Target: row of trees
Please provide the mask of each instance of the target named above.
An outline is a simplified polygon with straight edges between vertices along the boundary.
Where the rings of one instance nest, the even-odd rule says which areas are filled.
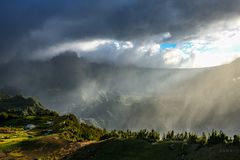
[[[101,140],[103,140],[111,138],[118,138],[122,139],[133,138],[138,139],[147,140],[151,142],[155,142],[160,141],[160,133],[156,131],[152,130],[151,131],[147,131],[145,128],[144,130],[140,130],[139,132],[128,131],[130,130],[125,131],[119,130],[120,131],[114,130],[110,132],[106,132],[106,134],[104,134],[101,138]]]
[[[170,140],[177,141],[186,141],[190,143],[199,143],[203,145],[209,144],[207,145],[222,144],[233,144],[235,145],[240,144],[240,137],[239,135],[235,135],[232,137],[227,136],[223,131],[219,131],[213,130],[213,131],[207,134],[204,131],[201,136],[196,135],[198,134],[188,132],[180,133],[175,134],[174,131],[168,132],[165,136],[165,133],[162,138],[163,141],[172,141]]]
[[[149,131],[148,132],[145,128],[144,130],[140,130],[139,132],[133,132],[128,130],[126,131],[118,131],[114,130],[110,132],[106,132],[101,138],[101,139],[118,138],[131,138],[142,139],[147,140],[151,142],[156,142],[161,140],[164,141],[185,141],[189,143],[196,143],[204,145],[224,144],[233,144],[235,145],[240,144],[240,137],[239,135],[235,135],[232,137],[227,136],[226,134],[221,131],[219,131],[213,130],[212,132],[207,134],[203,132],[201,136],[198,135],[194,133],[187,132],[181,133],[174,133],[174,131],[172,131],[168,132],[161,137],[159,132],[153,130]]]

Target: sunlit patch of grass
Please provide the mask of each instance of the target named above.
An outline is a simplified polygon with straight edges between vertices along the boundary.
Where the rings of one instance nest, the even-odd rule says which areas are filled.
[[[0,151],[8,152],[18,149],[18,145],[16,145],[20,142],[12,142],[10,143],[1,144],[0,147]]]
[[[3,130],[1,134],[0,132],[0,145],[4,145],[6,144],[19,142],[24,140],[29,139],[30,135],[29,132],[19,129],[18,130],[16,129],[12,129],[6,128],[6,130],[4,133]]]
[[[19,142],[25,140],[29,139],[27,138],[29,137],[18,137],[20,138],[16,138],[6,139],[1,142],[0,141],[0,145],[4,145],[5,144]]]
[[[24,157],[24,154],[18,149],[19,150],[15,150],[7,154],[9,154],[9,155],[17,158]]]
[[[33,146],[37,144],[36,142],[40,139],[44,137],[48,137],[46,136],[37,136],[39,137],[26,138],[28,137],[24,138],[21,139],[20,137],[18,140],[14,140],[16,141],[9,139],[11,140],[7,143],[2,143],[0,146],[0,151],[9,152],[16,150],[22,147],[30,147],[31,145]],[[48,136],[50,136],[49,134]]]

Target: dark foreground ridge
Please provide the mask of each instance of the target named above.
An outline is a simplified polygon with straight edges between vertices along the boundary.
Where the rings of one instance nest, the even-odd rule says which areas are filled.
[[[129,160],[153,160],[157,159],[162,160],[238,160],[240,157],[240,153],[239,146],[230,146],[225,144],[209,145],[203,146],[199,144],[192,144],[186,143],[182,141],[163,141],[156,143],[149,143],[148,141],[137,139],[112,139],[100,143],[92,144],[80,149],[71,156],[64,159],[76,160],[80,159],[89,160],[116,160],[120,159]]]

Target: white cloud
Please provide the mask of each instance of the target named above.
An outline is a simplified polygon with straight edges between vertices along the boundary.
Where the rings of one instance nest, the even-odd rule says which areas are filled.
[[[183,56],[184,54],[181,50],[177,49],[170,49],[166,51],[163,55],[163,59],[165,64],[168,65],[175,65],[173,66],[179,65],[182,60],[183,60]]]
[[[215,66],[227,63],[229,63],[235,59],[235,58],[226,54],[210,53],[204,53],[202,54],[195,54],[195,55],[192,65],[193,68],[199,68]]]
[[[80,41],[76,41],[63,43],[55,45],[45,49],[38,50],[34,55],[33,59],[43,59],[50,58],[64,52],[68,51],[72,51],[80,54],[82,53],[86,53],[96,51],[100,49],[100,48],[107,47],[110,49],[120,50],[124,50],[128,49],[133,48],[133,44],[131,42],[127,41],[119,41],[107,39],[94,39],[96,40]]]
[[[91,59],[92,61],[103,62],[111,62],[122,65],[133,65],[149,67],[159,67],[163,65],[162,61],[162,57],[160,49],[160,43],[166,38],[171,37],[171,34],[167,32],[167,33],[146,37],[143,39],[138,39],[130,41],[120,41],[112,39],[95,39],[86,41],[80,40],[82,41],[76,41],[63,43],[52,46],[51,47],[39,50],[35,53],[33,59],[43,59],[50,58],[59,54],[67,51],[71,51],[75,52],[79,55]],[[150,66],[153,62],[158,65]],[[156,56],[158,57],[156,60]],[[148,61],[147,63],[144,61]]]
[[[102,39],[82,40],[57,44],[53,46],[39,50],[34,55],[33,59],[41,59],[50,58],[66,51],[74,51],[80,56],[84,56],[96,61],[108,61],[122,65],[134,65],[146,67],[182,67],[186,68],[203,67],[207,67],[219,65],[230,62],[240,56],[240,18],[237,19],[221,21],[211,24],[206,28],[200,30],[194,35],[187,36],[179,39],[174,39],[170,32],[144,37],[130,41],[121,41],[113,39]],[[165,41],[176,44],[176,48],[170,49],[160,49],[160,43]]]
[[[160,54],[160,45],[155,43],[152,43],[148,44],[142,45],[138,47],[137,46],[136,52],[141,55],[147,55],[152,56],[158,54]]]
[[[124,49],[129,49],[134,47],[133,43],[129,41],[127,41],[121,44],[123,45],[121,47]]]
[[[184,67],[208,67],[215,66],[223,64],[228,63],[239,57],[240,57],[240,17],[232,20],[226,20],[213,23],[215,24],[210,24],[209,27],[205,28],[201,30],[190,38],[188,37],[182,40],[178,40],[178,49],[182,50],[185,54],[194,55],[194,58],[190,59],[192,63],[188,63],[188,66]]]

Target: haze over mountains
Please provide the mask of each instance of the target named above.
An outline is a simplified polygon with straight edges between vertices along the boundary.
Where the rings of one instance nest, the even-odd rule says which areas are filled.
[[[62,113],[71,112],[78,115],[81,119],[107,129],[129,129],[136,130],[144,128],[165,131],[172,130],[183,131],[187,130],[196,132],[209,131],[213,129],[219,129],[231,134],[240,132],[238,125],[240,109],[240,63],[239,58],[230,64],[211,68],[193,69],[156,69],[131,66],[119,66],[108,63],[96,63],[84,58],[80,58],[74,53],[65,53],[48,60],[40,61],[16,61],[13,63],[4,63],[0,65],[1,80],[1,87],[8,86],[13,86],[19,88],[26,95],[32,95],[39,98],[45,105]]]

